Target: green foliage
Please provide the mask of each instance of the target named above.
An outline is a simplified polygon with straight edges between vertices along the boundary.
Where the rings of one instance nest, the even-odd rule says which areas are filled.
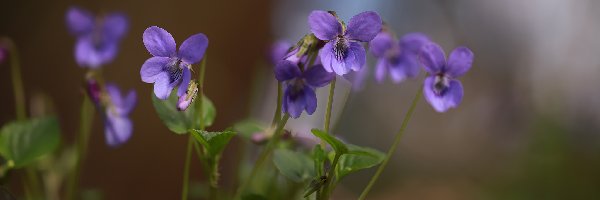
[[[239,133],[239,135],[247,139],[250,139],[253,133],[254,134],[255,133],[264,131],[266,126],[265,126],[259,122],[251,119],[246,119],[248,120],[241,121],[235,124],[233,128],[233,129]]]
[[[295,182],[303,182],[310,179],[316,175],[311,164],[311,159],[306,155],[301,153],[286,149],[276,149],[274,152],[273,161],[277,169],[286,177]]]
[[[336,153],[340,155],[344,154],[348,152],[348,147],[341,141],[335,137],[329,134],[317,129],[312,129],[311,132],[317,137],[325,141],[332,146],[332,147]]]
[[[335,172],[338,179],[341,179],[347,175],[363,169],[367,169],[379,165],[383,161],[385,157],[384,153],[374,149],[352,145],[348,144],[349,150],[347,154],[342,155],[339,159]]]
[[[200,103],[194,103],[188,107],[185,111],[179,111],[176,107],[178,101],[177,92],[173,91],[167,100],[159,100],[152,92],[152,99],[154,107],[159,117],[168,128],[175,133],[180,134],[186,134],[192,129],[200,129],[200,121],[197,117],[199,116],[197,107]],[[216,116],[216,110],[211,100],[204,96],[202,97],[202,114],[205,127],[211,126]]]
[[[16,121],[6,124],[0,131],[0,154],[6,158],[12,164],[14,168],[19,168],[29,164],[36,160],[36,159],[53,151],[57,148],[60,142],[60,130],[58,120],[54,117],[45,117],[23,121]]]
[[[215,157],[221,154],[225,147],[229,142],[232,137],[236,135],[236,132],[230,130],[226,130],[221,132],[210,132],[202,130],[194,130],[191,132],[195,138],[205,149],[207,155],[211,157]]]

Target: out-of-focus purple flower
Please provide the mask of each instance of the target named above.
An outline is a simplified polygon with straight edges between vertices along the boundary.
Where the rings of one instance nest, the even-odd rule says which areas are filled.
[[[424,80],[424,94],[426,99],[433,108],[438,112],[444,112],[451,108],[454,108],[458,106],[462,100],[463,94],[463,88],[461,82],[455,79],[463,75],[471,68],[474,57],[474,55],[472,51],[466,47],[459,47],[454,49],[446,60],[445,54],[441,47],[434,42],[427,44],[421,49],[420,57],[420,61],[423,65],[425,69],[430,75]]]
[[[190,70],[192,65],[200,61],[203,57],[208,44],[208,39],[204,34],[200,33],[191,36],[184,41],[179,47],[179,52],[176,51],[176,44],[173,36],[161,27],[153,26],[146,29],[143,34],[143,42],[149,53],[154,56],[145,61],[140,71],[142,81],[148,83],[154,83],[154,92],[157,98],[162,99],[167,99],[174,87],[178,85],[178,90],[177,94],[179,97],[185,94],[191,78],[191,74]]]
[[[413,78],[417,76],[419,72],[418,54],[421,47],[429,42],[428,37],[421,33],[411,33],[404,35],[398,42],[388,31],[382,31],[369,43],[370,47],[369,50],[377,59],[377,63],[375,69],[375,78],[377,82],[381,83],[385,80],[386,74],[390,74],[391,80],[395,83],[399,83],[408,78]]]
[[[335,74],[326,71],[321,64],[317,64],[307,69],[301,71],[298,65],[301,59],[293,51],[289,54],[289,57],[279,62],[274,70],[277,80],[284,83],[285,88],[282,105],[282,111],[289,114],[292,118],[298,118],[304,110],[310,115],[315,112],[317,105],[317,101],[315,89],[326,85],[335,78]]]
[[[380,17],[377,13],[370,11],[364,12],[354,16],[351,18],[347,27],[341,22],[334,15],[329,12],[323,11],[313,11],[308,18],[308,23],[313,34],[319,39],[327,42],[323,48],[319,52],[319,56],[325,70],[329,72],[334,72],[339,75],[345,75],[351,70],[358,71],[363,67],[366,61],[366,55],[364,47],[359,42],[369,42],[381,31],[382,21]]]
[[[97,68],[105,64],[110,62],[115,58],[118,51],[118,45],[121,39],[126,33],[128,29],[128,21],[125,15],[121,13],[112,13],[99,17],[95,17],[89,11],[76,7],[72,7],[67,11],[66,18],[67,27],[72,34],[77,37],[77,42],[75,48],[75,57],[78,64],[82,67],[93,68]]]
[[[275,65],[284,58],[292,46],[289,42],[285,41],[279,41],[271,45],[269,55],[270,64]]]
[[[1,64],[5,62],[5,59],[6,61],[8,57],[8,53],[6,49],[0,44],[0,64]]]
[[[122,96],[120,90],[115,85],[111,84],[107,84],[105,88],[106,88],[106,92],[110,101],[105,107],[105,133],[106,141],[109,146],[115,147],[120,145],[126,142],[130,138],[132,134],[133,126],[131,121],[128,116],[135,106],[136,102],[136,94],[134,90],[129,91],[126,96]]]

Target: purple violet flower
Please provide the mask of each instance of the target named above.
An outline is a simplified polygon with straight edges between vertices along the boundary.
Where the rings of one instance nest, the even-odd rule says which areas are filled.
[[[426,45],[421,49],[420,60],[429,75],[424,82],[424,95],[429,104],[438,112],[444,112],[451,108],[454,108],[458,106],[462,100],[463,94],[463,88],[461,82],[455,79],[463,75],[471,68],[474,57],[474,55],[472,51],[466,47],[459,47],[454,49],[446,60],[445,54],[441,47],[437,44],[432,42]]]
[[[126,33],[128,29],[128,21],[125,15],[121,13],[112,13],[99,17],[93,16],[89,11],[76,7],[72,7],[67,11],[66,18],[66,22],[69,30],[73,35],[77,37],[77,42],[75,48],[75,55],[76,61],[80,66],[94,69],[112,61],[115,58],[118,51],[118,45],[121,39]]]
[[[351,70],[358,71],[363,67],[366,61],[366,55],[364,47],[359,42],[369,42],[381,31],[382,25],[382,21],[380,17],[377,13],[370,11],[364,12],[354,16],[351,18],[347,27],[338,20],[332,13],[324,11],[313,11],[308,18],[308,22],[312,32],[319,39],[327,42],[323,48],[319,52],[319,56],[323,65],[325,70],[329,72],[334,72],[339,75],[345,75]]]
[[[135,106],[137,99],[134,89],[129,91],[126,96],[122,96],[118,87],[113,84],[106,84],[104,91],[95,79],[87,79],[87,92],[93,103],[94,103],[104,119],[105,123],[105,136],[107,144],[112,147],[117,147],[124,143],[131,137],[133,128],[132,123],[128,116]]]
[[[270,64],[275,65],[284,58],[292,46],[289,42],[285,41],[279,41],[271,45],[269,55]]]
[[[321,64],[316,64],[309,68],[301,71],[298,65],[303,58],[296,56],[296,49],[288,54],[288,57],[278,63],[274,70],[277,80],[284,83],[285,90],[284,92],[282,106],[282,111],[289,114],[292,118],[298,118],[304,110],[310,115],[315,112],[317,105],[317,99],[315,91],[316,88],[325,86],[335,78],[335,74],[326,71]]]
[[[389,73],[391,80],[395,83],[399,83],[408,78],[415,78],[419,73],[418,53],[422,46],[430,42],[429,41],[428,37],[420,33],[410,33],[403,36],[399,41],[393,37],[388,31],[382,31],[369,43],[370,47],[369,50],[377,59],[377,63],[375,69],[375,78],[377,82],[382,83],[385,79],[387,73]]]
[[[176,44],[172,35],[165,30],[156,26],[153,26],[146,29],[143,34],[143,42],[147,50],[154,56],[146,60],[140,71],[142,81],[148,83],[154,83],[154,92],[157,98],[164,100],[167,99],[174,87],[178,86],[177,96],[181,96],[185,94],[191,78],[191,74],[190,70],[192,65],[200,61],[203,57],[208,44],[208,40],[206,36],[201,33],[193,35],[186,39],[180,46],[178,53],[176,50]]]

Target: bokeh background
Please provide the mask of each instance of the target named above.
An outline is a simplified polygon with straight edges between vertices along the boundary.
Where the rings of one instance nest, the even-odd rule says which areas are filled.
[[[218,112],[213,130],[223,129],[240,120],[250,117],[267,120],[273,109],[274,79],[265,57],[271,42],[284,40],[294,43],[309,32],[306,19],[311,10],[335,10],[344,21],[361,11],[376,10],[398,35],[416,31],[426,33],[448,51],[459,45],[469,46],[475,53],[474,67],[461,79],[465,89],[465,98],[458,108],[442,114],[436,112],[422,99],[398,150],[369,199],[600,199],[600,77],[600,2],[593,0],[461,0],[311,1],[135,1],[131,0],[87,1],[12,1],[4,0],[0,5],[0,35],[12,38],[19,47],[24,84],[29,105],[35,97],[44,95],[50,98],[55,106],[53,112],[59,116],[65,145],[71,144],[78,129],[84,70],[76,65],[73,55],[75,40],[66,30],[65,11],[74,4],[97,13],[123,11],[130,17],[130,27],[115,61],[104,68],[104,77],[126,89],[136,89],[139,102],[133,113],[134,131],[132,139],[124,146],[114,149],[105,146],[101,119],[96,117],[88,156],[84,165],[81,186],[101,194],[106,199],[170,199],[179,198],[187,137],[171,134],[154,112],[150,97],[153,87],[140,81],[139,68],[149,56],[143,45],[141,36],[145,28],[155,25],[168,29],[179,43],[192,34],[203,32],[210,38],[205,93],[213,100]],[[423,79],[423,72],[419,78],[396,85],[390,83],[376,84],[371,76],[362,90],[353,92],[344,81],[338,82],[335,110],[335,133],[349,142],[387,151],[412,98]],[[0,68],[0,124],[14,119],[14,102],[9,66],[3,63]],[[348,177],[333,195],[338,199],[355,199],[375,171],[368,170]],[[232,172],[239,163],[236,156],[241,141],[237,138],[227,149],[221,165],[223,187],[233,186],[235,178]],[[292,122],[289,127],[299,134],[311,127],[321,127],[325,88],[320,90],[319,112],[313,116]],[[199,163],[194,158],[191,178],[196,182],[205,180]],[[368,67],[372,67],[373,60],[369,59]]]

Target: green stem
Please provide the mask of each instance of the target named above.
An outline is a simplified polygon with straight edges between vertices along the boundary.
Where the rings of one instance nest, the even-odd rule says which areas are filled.
[[[326,174],[327,178],[327,181],[324,188],[323,187],[322,193],[320,199],[325,199],[325,200],[329,199],[330,194],[332,190],[332,183],[333,183],[335,178],[333,173],[331,172],[335,171],[335,167],[336,167],[340,157],[341,157],[341,155],[337,153],[336,153],[333,161],[332,164],[328,170]]]
[[[272,138],[268,143],[264,150],[260,154],[249,176],[238,189],[234,199],[240,199],[242,191],[243,193],[254,178],[259,170],[271,154],[283,133],[283,129],[285,125],[290,117],[288,114],[285,114],[283,118],[279,122],[275,132]]]
[[[204,130],[205,126],[204,124],[203,113],[203,108],[204,94],[203,90],[204,86],[204,79],[206,64],[207,60],[207,56],[205,56],[200,66],[199,79],[199,87],[200,85],[199,92],[200,100],[198,104],[197,103],[199,113],[200,127],[201,130]]]
[[[93,122],[94,107],[87,95],[85,95],[81,106],[80,115],[80,128],[78,137],[76,140],[76,149],[77,147],[76,156],[77,156],[74,170],[69,178],[67,185],[67,200],[77,199],[76,195],[78,191],[80,174],[82,170],[83,163],[87,152],[87,147],[89,143],[89,138],[90,138],[92,122]]]
[[[281,118],[281,112],[282,94],[282,85],[279,81],[278,83],[277,88],[277,104],[273,119],[272,121],[272,125],[275,125]]]
[[[190,132],[188,139],[186,158],[184,166],[183,182],[181,199],[184,200],[188,199],[189,179],[190,164],[191,162],[192,150],[194,139],[192,134]]]
[[[16,46],[12,40],[6,37],[4,40],[8,48],[8,52],[10,56],[12,82],[13,86],[13,90],[15,99],[15,105],[17,120],[26,120],[26,114],[24,88],[21,73],[20,62],[19,57],[18,50]]]
[[[336,80],[335,76],[334,78],[330,84],[330,89],[329,93],[328,102],[327,106],[326,111],[324,126],[325,133],[332,134],[328,132],[331,130],[330,129],[330,127],[332,108],[334,95]]]
[[[386,156],[374,175],[366,187],[360,195],[359,200],[364,200],[371,189],[387,165],[393,154],[396,150],[400,142],[406,128],[410,120],[415,109],[417,104],[421,97],[423,92],[423,86],[421,86],[415,96],[410,107],[405,116],[400,128],[395,137],[392,145],[388,151]]]

